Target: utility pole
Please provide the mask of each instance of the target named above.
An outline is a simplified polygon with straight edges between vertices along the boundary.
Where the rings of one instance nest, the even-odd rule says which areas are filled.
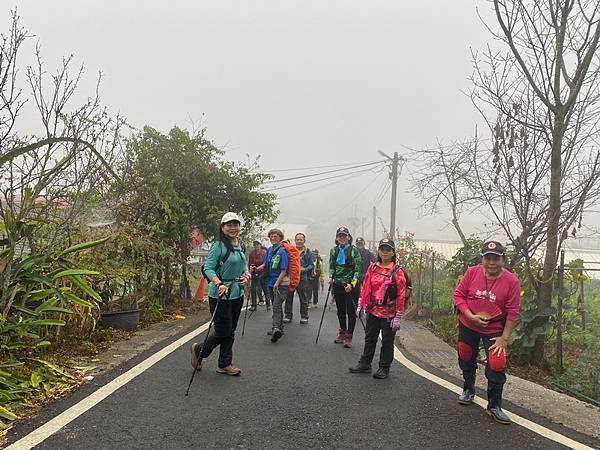
[[[381,151],[377,151],[382,155],[392,162],[391,171],[392,189],[391,200],[391,210],[390,225],[389,236],[391,239],[395,239],[396,225],[396,214],[397,192],[397,187],[399,171],[399,164],[400,158],[398,152],[394,152],[393,158]]]
[[[376,236],[376,221],[377,219],[376,208],[377,207],[373,206],[373,210],[372,227],[372,250],[376,249],[377,245]]]

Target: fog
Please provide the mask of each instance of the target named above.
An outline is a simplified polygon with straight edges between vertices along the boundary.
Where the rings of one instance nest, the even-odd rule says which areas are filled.
[[[470,136],[480,118],[465,92],[470,89],[471,51],[483,48],[492,39],[477,15],[490,16],[488,2],[468,0],[449,2],[423,0],[418,2],[362,1],[172,1],[60,0],[44,2],[30,0],[16,3],[23,25],[40,40],[45,61],[53,68],[63,55],[73,54],[87,68],[86,81],[92,87],[96,71],[105,73],[101,90],[104,103],[125,116],[135,128],[148,124],[166,133],[174,125],[189,127],[195,122],[207,127],[208,136],[227,151],[227,158],[242,161],[259,156],[262,170],[277,170],[382,160],[377,150],[409,156],[407,148],[420,149]],[[390,193],[385,191],[386,168],[379,173],[363,172],[354,176],[278,190],[282,222],[310,224],[321,244],[342,223],[355,228],[355,236],[362,233],[362,217],[368,237],[372,234],[372,206],[377,203],[377,237],[389,226]],[[398,193],[397,227],[425,239],[457,239],[445,215],[419,217],[419,199],[407,193],[413,161],[408,160],[401,174]],[[485,233],[485,218],[473,214],[463,219],[466,233]],[[277,179],[326,169],[273,172]],[[9,22],[9,5],[5,4],[0,16],[5,27]]]

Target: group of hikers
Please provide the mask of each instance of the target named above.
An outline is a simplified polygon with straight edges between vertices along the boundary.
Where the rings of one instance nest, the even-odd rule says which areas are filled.
[[[323,260],[317,250],[311,251],[306,247],[306,236],[302,233],[295,234],[293,243],[285,240],[284,233],[278,229],[269,229],[268,236],[271,246],[266,250],[258,240],[247,258],[239,237],[242,221],[236,213],[228,212],[222,217],[218,239],[211,246],[202,271],[210,282],[208,296],[213,328],[207,335],[203,344],[193,343],[191,347],[191,361],[193,369],[200,369],[205,358],[219,345],[218,373],[235,376],[242,371],[232,363],[234,336],[243,306],[244,291],[249,288],[251,300],[249,310],[255,311],[262,302],[272,314],[272,326],[266,333],[274,344],[284,336],[284,325],[293,321],[293,299],[297,292],[300,304],[300,324],[309,324],[309,305],[318,306],[319,290],[323,290],[325,273]],[[335,243],[329,252],[329,278],[328,297],[332,295],[336,305],[339,329],[333,343],[351,349],[357,318],[364,324],[365,338],[362,354],[356,366],[348,368],[351,374],[371,373],[377,342],[381,335],[381,346],[378,369],[372,376],[377,379],[387,379],[394,356],[394,340],[402,322],[406,300],[410,297],[410,277],[400,263],[393,239],[381,239],[375,256],[365,246],[365,240],[359,237],[354,243],[349,228],[340,225],[335,232]],[[488,405],[485,411],[501,424],[512,423],[501,408],[503,388],[506,381],[506,353],[508,342],[519,313],[521,288],[517,276],[504,268],[505,252],[501,243],[487,240],[481,250],[481,263],[466,270],[454,291],[453,299],[458,318],[458,362],[463,374],[463,391],[457,401],[464,405],[473,404],[475,396],[475,378],[481,341],[485,350]]]

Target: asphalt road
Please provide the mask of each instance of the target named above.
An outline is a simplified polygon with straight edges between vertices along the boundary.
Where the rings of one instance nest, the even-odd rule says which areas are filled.
[[[189,396],[183,396],[191,373],[188,343],[172,353],[36,447],[44,449],[72,449],[91,448],[114,449],[154,448],[167,449],[200,448],[484,448],[563,448],[558,444],[517,425],[505,426],[495,423],[477,406],[464,407],[456,403],[456,395],[422,378],[395,362],[388,380],[377,380],[368,375],[349,374],[347,368],[356,363],[362,349],[363,333],[359,322],[354,349],[345,349],[332,343],[337,330],[335,310],[328,311],[318,346],[314,342],[322,309],[312,310],[309,325],[298,324],[299,315],[295,304],[295,321],[287,325],[284,337],[274,345],[266,335],[271,315],[262,308],[248,321],[243,339],[240,325],[234,349],[234,363],[242,369],[242,376],[230,377],[216,373],[216,353],[205,361],[203,370],[197,374]],[[9,438],[11,442],[60,412],[109,380],[158,349],[154,348],[131,363],[83,388],[72,396],[47,407],[37,420],[16,428]]]

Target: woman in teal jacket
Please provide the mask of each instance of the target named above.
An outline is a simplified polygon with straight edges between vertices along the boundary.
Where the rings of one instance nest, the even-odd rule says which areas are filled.
[[[232,364],[234,336],[243,303],[244,288],[250,279],[249,275],[246,271],[247,263],[245,254],[238,238],[241,228],[240,218],[235,213],[229,212],[222,217],[219,238],[211,247],[204,265],[204,271],[210,282],[208,295],[209,299],[210,311],[213,316],[213,328],[204,345],[193,343],[191,347],[191,359],[192,367],[200,369],[204,358],[208,357],[218,345],[220,348],[217,373],[234,376],[240,374],[241,370]],[[216,309],[219,296],[222,299]]]

